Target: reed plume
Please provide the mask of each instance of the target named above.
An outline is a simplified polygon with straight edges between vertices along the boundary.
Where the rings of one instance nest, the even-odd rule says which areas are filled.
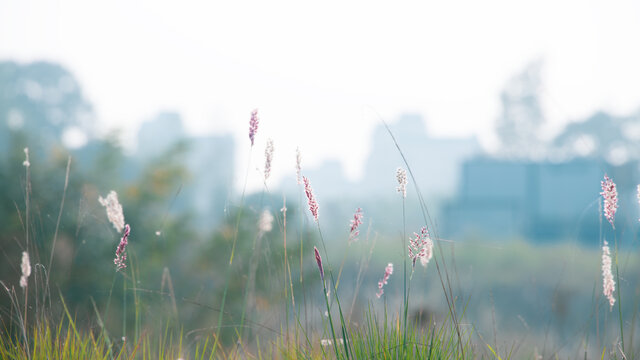
[[[28,277],[30,276],[31,272],[31,268],[29,255],[27,251],[23,251],[22,256],[21,264],[21,268],[22,274],[20,280],[20,286],[25,289],[28,285]]]
[[[123,214],[123,209],[121,205],[118,200],[118,197],[116,192],[112,190],[105,199],[100,196],[98,200],[100,204],[106,208],[107,216],[109,221],[111,222],[118,233],[122,232],[125,225],[125,220]]]

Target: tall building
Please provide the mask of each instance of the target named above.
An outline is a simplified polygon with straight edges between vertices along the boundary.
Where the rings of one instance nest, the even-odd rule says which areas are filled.
[[[444,206],[442,217],[444,227],[441,236],[449,238],[468,236],[496,240],[520,237],[540,242],[568,239],[574,239],[597,246],[600,233],[601,180],[606,172],[616,182],[620,199],[617,222],[621,228],[629,223],[628,219],[637,217],[635,193],[635,181],[638,177],[638,166],[636,162],[614,167],[592,159],[577,159],[563,163],[515,161],[487,158],[477,158],[464,162],[458,195]]]
[[[460,164],[480,152],[480,145],[474,137],[466,138],[436,138],[428,135],[422,115],[408,114],[400,117],[398,121],[389,126],[407,161],[423,194],[442,197],[454,195],[456,181],[460,175]],[[396,185],[395,173],[398,167],[406,168],[401,155],[395,146],[391,136],[383,125],[379,125],[374,131],[370,154],[366,161],[363,179],[358,189],[360,194],[375,196],[394,195],[392,190]]]

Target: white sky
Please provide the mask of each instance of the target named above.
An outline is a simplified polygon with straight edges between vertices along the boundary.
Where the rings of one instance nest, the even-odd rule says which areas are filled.
[[[312,166],[327,158],[343,158],[349,176],[357,177],[369,148],[369,137],[380,116],[390,121],[403,112],[420,112],[426,117],[430,133],[441,136],[477,136],[486,147],[494,144],[493,125],[500,112],[499,92],[507,80],[534,59],[544,59],[544,103],[550,130],[557,130],[568,121],[577,120],[599,109],[625,114],[640,108],[640,2],[618,0],[570,1],[545,0],[429,1],[254,1],[99,1],[0,0],[0,60],[47,60],[60,62],[75,74],[95,107],[102,129],[122,128],[130,137],[142,122],[162,110],[180,111],[191,133],[232,133],[237,137],[238,173],[244,173],[249,142],[247,133],[250,110],[259,107],[261,123],[254,152],[255,166],[260,168],[266,136],[275,141],[274,178],[292,172],[297,144],[303,151],[303,166]]]

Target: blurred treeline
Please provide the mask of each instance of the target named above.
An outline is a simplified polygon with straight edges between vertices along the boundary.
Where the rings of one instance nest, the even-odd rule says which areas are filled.
[[[78,319],[90,319],[86,326],[94,325],[96,316],[91,299],[95,301],[109,328],[122,329],[124,306],[131,323],[138,313],[141,326],[157,326],[169,321],[186,329],[209,329],[216,325],[229,266],[229,257],[237,228],[237,242],[225,309],[224,323],[239,323],[245,300],[249,271],[254,263],[255,287],[252,294],[259,309],[269,312],[270,307],[281,305],[283,274],[283,237],[282,200],[267,193],[241,199],[227,199],[222,220],[213,220],[205,232],[194,220],[194,210],[187,204],[175,205],[193,177],[186,165],[185,156],[191,144],[187,141],[178,142],[160,153],[143,160],[133,159],[126,155],[117,132],[101,139],[95,135],[91,106],[72,75],[62,67],[47,63],[26,64],[0,63],[0,252],[0,280],[22,298],[23,293],[19,285],[21,251],[29,251],[33,270],[30,285],[29,306],[44,316],[58,317],[61,313],[60,295]],[[99,204],[98,197],[107,195],[110,190],[116,190],[123,207],[125,220],[131,227],[128,250],[130,263],[125,271],[117,273],[113,261],[120,236],[107,219],[105,208]],[[3,291],[0,300],[0,326],[10,328],[15,316],[8,295]],[[275,217],[272,231],[258,239],[258,219],[265,208]],[[297,209],[289,204],[287,215],[291,233],[301,237]],[[292,243],[289,249],[291,257],[300,259],[298,244]],[[70,150],[68,145],[79,139],[83,141],[82,146]],[[29,148],[30,166],[24,167],[25,155],[24,148]],[[299,276],[299,264],[292,267],[293,276]],[[234,330],[230,326],[222,332],[231,334]],[[136,289],[131,289],[131,279],[135,279]],[[132,322],[126,332],[135,330]]]

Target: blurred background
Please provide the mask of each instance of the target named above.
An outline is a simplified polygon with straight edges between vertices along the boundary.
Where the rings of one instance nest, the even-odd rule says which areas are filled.
[[[439,243],[439,255],[449,268],[459,305],[468,307],[464,321],[484,339],[505,348],[517,346],[570,352],[616,338],[610,328],[617,326],[601,295],[600,250],[604,240],[618,244],[622,291],[629,297],[622,305],[631,330],[636,328],[638,265],[637,249],[640,142],[640,4],[632,1],[504,1],[402,2],[391,4],[366,1],[303,4],[298,2],[163,2],[0,1],[0,280],[16,286],[26,227],[32,233],[34,261],[47,265],[52,251],[51,287],[60,291],[79,314],[92,318],[91,297],[103,306],[111,291],[123,297],[122,279],[114,277],[112,257],[119,240],[97,198],[116,190],[131,228],[130,250],[149,324],[162,319],[153,309],[166,307],[186,328],[205,331],[215,325],[236,224],[241,218],[226,323],[237,324],[247,290],[251,290],[255,322],[279,329],[284,317],[285,278],[283,235],[288,234],[287,250],[300,313],[304,311],[306,327],[322,317],[320,284],[309,249],[320,241],[296,175],[296,149],[300,150],[302,173],[310,179],[320,206],[320,223],[335,269],[344,266],[342,283],[356,323],[370,302],[380,310],[382,305],[374,296],[386,263],[402,264],[403,202],[396,190],[395,170],[406,165],[389,132],[395,137],[412,172],[405,206],[407,236],[426,224]],[[424,321],[444,318],[448,310],[434,266],[418,270],[412,290],[413,316]],[[600,183],[606,173],[617,183],[620,198],[615,231],[602,219]],[[358,242],[349,241],[349,222],[356,208],[363,208],[364,220]],[[389,305],[401,303],[401,277],[392,278],[385,292]],[[260,233],[257,222],[264,209],[277,217],[273,232]],[[254,146],[248,138],[249,117],[255,107],[261,119]],[[271,175],[265,180],[265,145],[270,137],[275,147]],[[30,178],[23,167],[25,146],[30,150]],[[61,210],[68,158],[71,158],[65,202]],[[8,298],[0,298],[4,317],[10,307]],[[116,315],[106,321],[116,328],[123,319]],[[419,203],[423,197],[431,220],[427,221]],[[51,243],[61,214],[55,250]],[[25,219],[27,200],[31,218]]]

